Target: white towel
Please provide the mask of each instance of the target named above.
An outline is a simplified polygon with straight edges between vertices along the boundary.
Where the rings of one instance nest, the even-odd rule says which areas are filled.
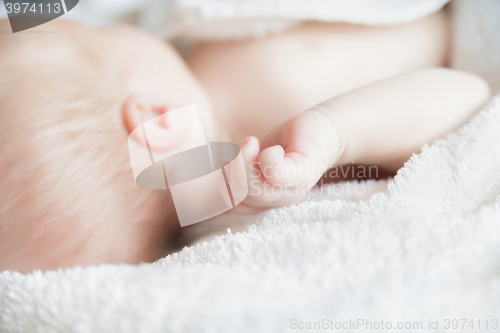
[[[325,201],[304,203],[295,207],[272,211],[263,219],[262,224],[245,233],[228,234],[168,257],[153,265],[104,265],[24,275],[6,272],[0,274],[0,300],[1,328],[9,332],[281,332],[301,323],[322,321],[347,322],[358,319],[391,324],[438,321],[442,332],[445,318],[484,320],[500,319],[500,269],[500,95],[466,126],[413,157],[390,184],[387,192],[375,194],[368,202]]]

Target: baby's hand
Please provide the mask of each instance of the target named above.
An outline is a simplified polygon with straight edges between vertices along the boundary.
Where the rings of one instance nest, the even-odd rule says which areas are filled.
[[[398,170],[412,154],[419,151],[423,144],[429,144],[465,123],[488,99],[490,94],[488,85],[478,77],[465,73],[447,69],[426,69],[381,81],[348,93],[337,96],[289,120],[260,143],[257,138],[251,137],[246,139],[242,146],[242,152],[246,164],[249,183],[249,194],[241,207],[237,207],[236,213],[250,213],[265,208],[285,206],[296,203],[305,196],[328,168],[352,162],[364,165],[376,165],[392,171]]]
[[[301,200],[317,182],[325,171],[334,165],[337,161],[342,150],[338,131],[332,122],[322,111],[320,106],[312,110],[306,111],[288,121],[277,129],[261,142],[256,137],[249,137],[244,140],[241,149],[246,165],[249,184],[249,194],[241,207],[237,207],[237,211],[242,213],[257,211],[261,208],[288,206]],[[255,209],[249,209],[249,205]]]

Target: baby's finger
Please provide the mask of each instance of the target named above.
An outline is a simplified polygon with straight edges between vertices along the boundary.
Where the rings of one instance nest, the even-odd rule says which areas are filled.
[[[257,159],[260,151],[260,145],[259,140],[255,137],[251,136],[246,138],[245,138],[241,146],[242,155],[244,160],[245,166],[247,173],[247,177],[250,179],[254,179],[259,178],[260,172]]]
[[[249,193],[247,197],[244,201],[245,204],[254,207],[275,207],[293,203],[298,200],[291,200],[290,195],[296,192],[288,188],[286,190],[268,183],[259,166],[258,158],[260,151],[260,144],[258,139],[254,137],[248,137],[243,142],[241,148],[244,161],[247,172],[247,179],[249,186]]]
[[[320,166],[315,159],[313,159],[302,153],[296,152],[287,152],[280,146],[274,146],[266,149],[261,152],[258,158],[260,167],[265,178],[270,184],[282,186],[295,187],[307,186],[312,187],[326,170],[324,166]]]
[[[249,205],[254,206],[265,206],[264,203],[272,200],[272,198],[262,196],[261,194],[266,192],[265,190],[268,185],[260,170],[258,159],[260,151],[260,145],[259,141],[256,137],[250,136],[245,139],[242,144],[241,147],[242,154],[244,161],[247,174],[247,179],[249,187],[249,193],[244,202]]]

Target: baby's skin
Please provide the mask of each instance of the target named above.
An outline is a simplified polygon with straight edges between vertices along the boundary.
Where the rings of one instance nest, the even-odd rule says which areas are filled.
[[[440,12],[411,23],[392,27],[367,27],[343,24],[309,23],[280,35],[256,41],[211,43],[200,46],[192,55],[188,62],[194,73],[204,85],[211,99],[216,118],[231,140],[240,140],[250,183],[248,197],[233,211],[244,214],[253,213],[271,207],[281,207],[296,203],[315,185],[325,171],[333,166],[349,164],[376,165],[388,170],[395,171],[425,144],[429,144],[465,123],[489,98],[489,87],[479,78],[463,72],[442,68],[446,63],[448,39],[448,28],[445,14]]]
[[[228,215],[253,214],[269,208],[287,206],[298,202],[329,167],[351,163],[377,165],[395,171],[425,143],[429,144],[465,123],[489,98],[489,87],[479,78],[469,74],[439,67],[446,66],[448,37],[447,20],[442,12],[411,23],[390,27],[373,27],[327,23],[307,23],[286,32],[256,40],[205,43],[194,49],[186,62],[168,45],[136,29],[120,27],[98,30],[62,21],[48,23],[41,29],[56,31],[51,34],[0,34],[0,106],[1,144],[0,171],[4,176],[0,183],[0,209],[5,221],[0,238],[0,268],[28,272],[34,268],[49,269],[86,264],[152,261],[166,254],[166,244],[179,229],[169,191],[154,192],[137,188],[130,170],[125,165],[128,159],[127,136],[144,122],[158,115],[189,104],[196,104],[207,140],[240,143],[251,185],[248,197]],[[175,125],[158,122],[148,141],[151,150],[169,150],[178,138]],[[71,128],[80,129],[69,147],[79,145],[79,151],[62,146],[54,152],[48,145],[55,144],[47,133],[65,133],[71,138]],[[104,109],[94,113],[96,103],[84,103],[95,94],[111,103]],[[57,81],[67,75],[72,78],[70,94]],[[17,97],[8,88],[23,77],[26,83],[15,87],[24,93]],[[29,64],[44,68],[54,66],[54,71],[33,71]],[[87,121],[86,109],[95,127],[81,128]],[[101,160],[91,154],[95,145],[99,145]],[[252,191],[272,187],[287,189],[282,191]],[[64,171],[64,182],[52,177]],[[58,161],[71,160],[63,170]],[[28,168],[34,160],[39,167],[34,171]],[[0,28],[7,29],[9,23],[0,21]],[[96,201],[95,197],[104,195],[107,201]],[[31,81],[43,83],[32,88]],[[99,93],[92,90],[98,81]],[[39,180],[53,179],[50,184]],[[55,162],[50,154],[58,154]],[[77,124],[71,119],[81,119]]]

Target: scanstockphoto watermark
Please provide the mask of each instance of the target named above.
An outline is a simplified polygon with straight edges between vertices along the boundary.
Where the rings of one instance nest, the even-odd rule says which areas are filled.
[[[441,330],[481,331],[496,330],[500,328],[499,320],[492,318],[461,318],[429,319],[426,321],[398,321],[361,319],[360,318],[341,321],[328,319],[324,319],[319,321],[303,321],[295,319],[291,319],[289,323],[289,328],[293,330],[333,330],[342,331],[365,330],[406,330],[411,331],[424,330],[428,331]]]
[[[351,319],[347,321],[337,321],[329,319],[324,319],[320,321],[300,321],[296,319],[291,319],[289,325],[290,329],[309,330],[390,330],[395,329],[416,331],[414,330],[419,330],[427,329],[434,327],[429,320],[429,325],[425,324],[421,321],[383,321],[385,320],[376,321],[365,319]]]
[[[331,184],[327,193],[339,196],[359,196],[364,195],[366,191],[365,184],[361,182],[357,182],[351,186],[345,186],[341,184],[332,184],[332,182],[343,180],[355,180],[378,179],[379,175],[379,171],[378,166],[348,165],[335,166],[328,168],[325,166],[318,166],[311,163],[307,163],[303,165],[291,167],[280,166],[268,167],[270,166],[262,167],[257,161],[249,165],[252,171],[249,176],[249,194],[257,196],[265,195],[276,196],[282,195],[308,197],[324,195],[325,187],[322,185]],[[274,183],[264,187],[260,186],[263,179],[275,179]],[[322,176],[325,175],[318,182],[316,180]],[[286,183],[286,185],[282,185],[281,183]],[[279,180],[286,180],[282,182]]]

